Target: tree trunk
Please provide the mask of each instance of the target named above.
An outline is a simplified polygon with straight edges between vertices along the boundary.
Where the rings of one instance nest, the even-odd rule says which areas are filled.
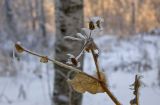
[[[42,34],[43,37],[46,37],[46,29],[45,25],[46,21],[44,9],[44,0],[40,0],[40,14],[39,18],[40,22],[40,27]]]
[[[16,26],[14,18],[13,11],[11,5],[13,1],[11,0],[5,0],[4,2],[6,17],[6,21],[8,28],[7,26],[7,30],[8,34],[12,37],[12,39],[16,40],[17,38],[16,30]]]
[[[32,31],[35,31],[36,29],[36,19],[37,15],[35,11],[35,0],[28,0],[28,3],[30,11],[31,23]]]
[[[72,36],[76,34],[78,32],[80,32],[80,30],[83,26],[83,0],[55,0],[55,6],[56,24],[56,33],[55,52],[55,59],[64,63],[67,61],[67,57],[66,54],[71,53],[75,55],[79,53],[80,49],[81,49],[82,43],[76,42],[72,42],[66,41],[62,38],[65,36],[69,36],[68,35]],[[55,104],[53,105],[80,105],[81,103],[82,95],[71,90],[66,80],[67,80],[67,76],[68,72],[66,72],[65,68],[60,67],[56,65],[55,66],[55,73],[54,88],[53,99]],[[82,67],[82,59],[84,58],[81,58],[81,69]]]
[[[45,47],[43,48],[48,47],[47,38],[47,34],[46,25],[45,27],[46,20],[44,6],[44,0],[36,0],[36,11],[38,23],[39,27],[38,26],[39,31],[42,36],[42,45]]]
[[[136,34],[136,1],[132,0],[131,3],[131,25],[130,34],[132,35]]]

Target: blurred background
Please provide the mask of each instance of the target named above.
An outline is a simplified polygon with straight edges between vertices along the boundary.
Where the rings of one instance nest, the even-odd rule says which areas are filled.
[[[103,32],[98,35],[94,36],[97,44],[101,51],[100,58],[99,56],[101,68],[106,74],[108,79],[111,90],[124,105],[128,105],[130,100],[133,98],[132,90],[129,89],[129,85],[133,83],[135,74],[139,73],[143,76],[142,81],[143,86],[140,92],[140,101],[141,105],[157,105],[160,101],[160,59],[160,0],[80,0],[83,5],[83,16],[79,18],[82,20],[84,25],[78,28],[87,27],[88,23],[90,17],[97,16],[104,18],[103,28]],[[0,0],[0,105],[54,105],[53,98],[54,84],[54,78],[55,74],[53,65],[52,63],[44,64],[40,63],[36,57],[26,54],[18,54],[14,48],[14,42],[20,41],[26,48],[44,55],[49,55],[52,59],[57,52],[55,50],[57,45],[53,45],[58,39],[56,34],[57,28],[57,15],[61,12],[56,12],[57,6],[64,2],[69,2],[62,5],[62,6],[66,5],[75,4],[80,1],[76,0],[12,0]],[[93,95],[85,92],[81,103],[84,105],[114,105],[110,99],[103,94],[99,94]],[[86,73],[93,74],[95,71],[94,63],[90,61],[92,59],[90,55],[86,54],[83,61],[83,67]],[[62,101],[69,99],[65,97],[60,97]],[[72,105],[67,103],[68,104],[54,104],[57,105]],[[74,34],[79,31],[73,31]],[[67,16],[72,16],[71,14]],[[67,12],[63,14],[67,14]]]

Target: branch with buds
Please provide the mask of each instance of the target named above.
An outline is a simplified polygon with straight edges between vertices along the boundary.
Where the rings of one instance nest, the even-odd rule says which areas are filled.
[[[49,61],[53,62],[55,64],[65,68],[67,68],[63,70],[70,70],[74,72],[75,72],[75,77],[74,75],[73,79],[69,79],[67,80],[74,90],[80,93],[89,92],[93,94],[105,92],[111,99],[116,105],[121,105],[121,104],[113,94],[107,86],[107,85],[104,73],[100,70],[98,59],[99,55],[99,50],[97,46],[92,37],[92,34],[96,31],[100,32],[102,30],[102,26],[101,23],[103,22],[102,18],[98,17],[93,17],[95,18],[91,18],[89,22],[89,28],[84,28],[82,29],[84,33],[83,34],[79,33],[77,33],[75,37],[67,36],[63,38],[66,40],[72,40],[80,42],[84,43],[83,44],[82,48],[78,55],[67,54],[67,56],[69,56],[68,60],[66,63],[66,64],[50,58],[46,56],[41,55],[26,49],[18,42],[14,45],[18,53],[26,52],[32,55],[36,56],[40,58],[40,62],[45,63],[46,63]],[[79,67],[80,65],[79,59],[82,55],[84,52],[91,53],[92,53],[93,58],[96,68],[96,78],[95,76],[89,75],[81,70],[80,70],[75,67]],[[138,105],[138,94],[140,85],[139,84],[139,78],[136,74],[136,77],[134,85],[134,90],[135,98],[130,102],[132,103],[136,101],[136,105]]]

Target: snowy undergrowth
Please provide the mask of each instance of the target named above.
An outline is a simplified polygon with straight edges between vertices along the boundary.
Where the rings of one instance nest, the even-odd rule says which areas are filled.
[[[108,81],[109,86],[114,95],[125,105],[129,105],[129,101],[133,98],[132,89],[131,91],[129,86],[134,82],[134,77],[137,72],[143,75],[142,80],[144,84],[140,91],[140,105],[155,105],[160,103],[160,90],[157,86],[158,70],[158,62],[157,58],[160,57],[160,41],[159,43],[160,37],[158,36],[137,36],[130,38],[123,39],[115,37],[107,36],[103,36],[95,39],[96,42],[101,51],[100,56],[100,63],[103,71],[106,73]],[[49,94],[52,94],[53,77],[52,66],[47,67],[47,65],[52,65],[51,63],[46,65],[47,64],[40,64],[39,61],[32,57],[31,61],[21,61],[20,64],[22,68],[18,76],[14,77],[0,77],[0,105],[11,105],[9,104],[16,105],[50,105],[50,98]],[[114,104],[106,94],[99,93],[94,95],[89,93],[85,93],[83,100],[83,105],[114,105]],[[85,55],[84,68],[85,72],[92,74],[96,71],[94,66],[95,66],[93,62],[91,62],[92,57],[88,54]],[[47,75],[47,69],[50,72]]]

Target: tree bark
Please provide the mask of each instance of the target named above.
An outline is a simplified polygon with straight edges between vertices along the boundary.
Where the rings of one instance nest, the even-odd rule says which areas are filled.
[[[43,44],[44,48],[48,47],[47,38],[47,32],[45,24],[46,24],[46,19],[45,15],[44,2],[46,1],[42,0],[36,0],[36,9],[37,19],[39,27],[38,26],[39,31],[42,36],[42,41],[41,39],[42,42],[42,46]]]
[[[16,40],[17,38],[17,33],[16,35],[17,30],[16,29],[16,25],[13,13],[12,6],[13,1],[11,0],[4,0],[5,14],[6,12],[5,16],[6,14],[6,21],[8,28],[7,26],[7,31],[10,36],[11,34],[12,39]]]
[[[28,0],[28,3],[30,11],[31,23],[32,21],[31,25],[32,23],[31,27],[32,25],[32,30],[35,31],[36,29],[36,19],[37,15],[35,11],[35,0]]]
[[[131,3],[131,25],[130,34],[132,35],[136,34],[136,1],[132,0]]]
[[[76,34],[78,32],[80,32],[80,30],[83,26],[83,0],[55,0],[55,6],[56,24],[56,33],[55,52],[55,59],[57,60],[65,63],[67,61],[67,57],[66,54],[71,53],[75,55],[75,56],[79,53],[82,46],[82,43],[76,42],[70,42],[63,39],[64,36],[72,36]],[[81,103],[82,95],[73,91],[71,91],[69,86],[67,82],[67,76],[68,72],[66,72],[65,68],[60,67],[56,65],[55,66],[55,74],[54,87],[54,91],[53,95],[54,105],[80,105]],[[81,63],[81,69],[82,67],[82,60],[83,58],[80,59]]]

